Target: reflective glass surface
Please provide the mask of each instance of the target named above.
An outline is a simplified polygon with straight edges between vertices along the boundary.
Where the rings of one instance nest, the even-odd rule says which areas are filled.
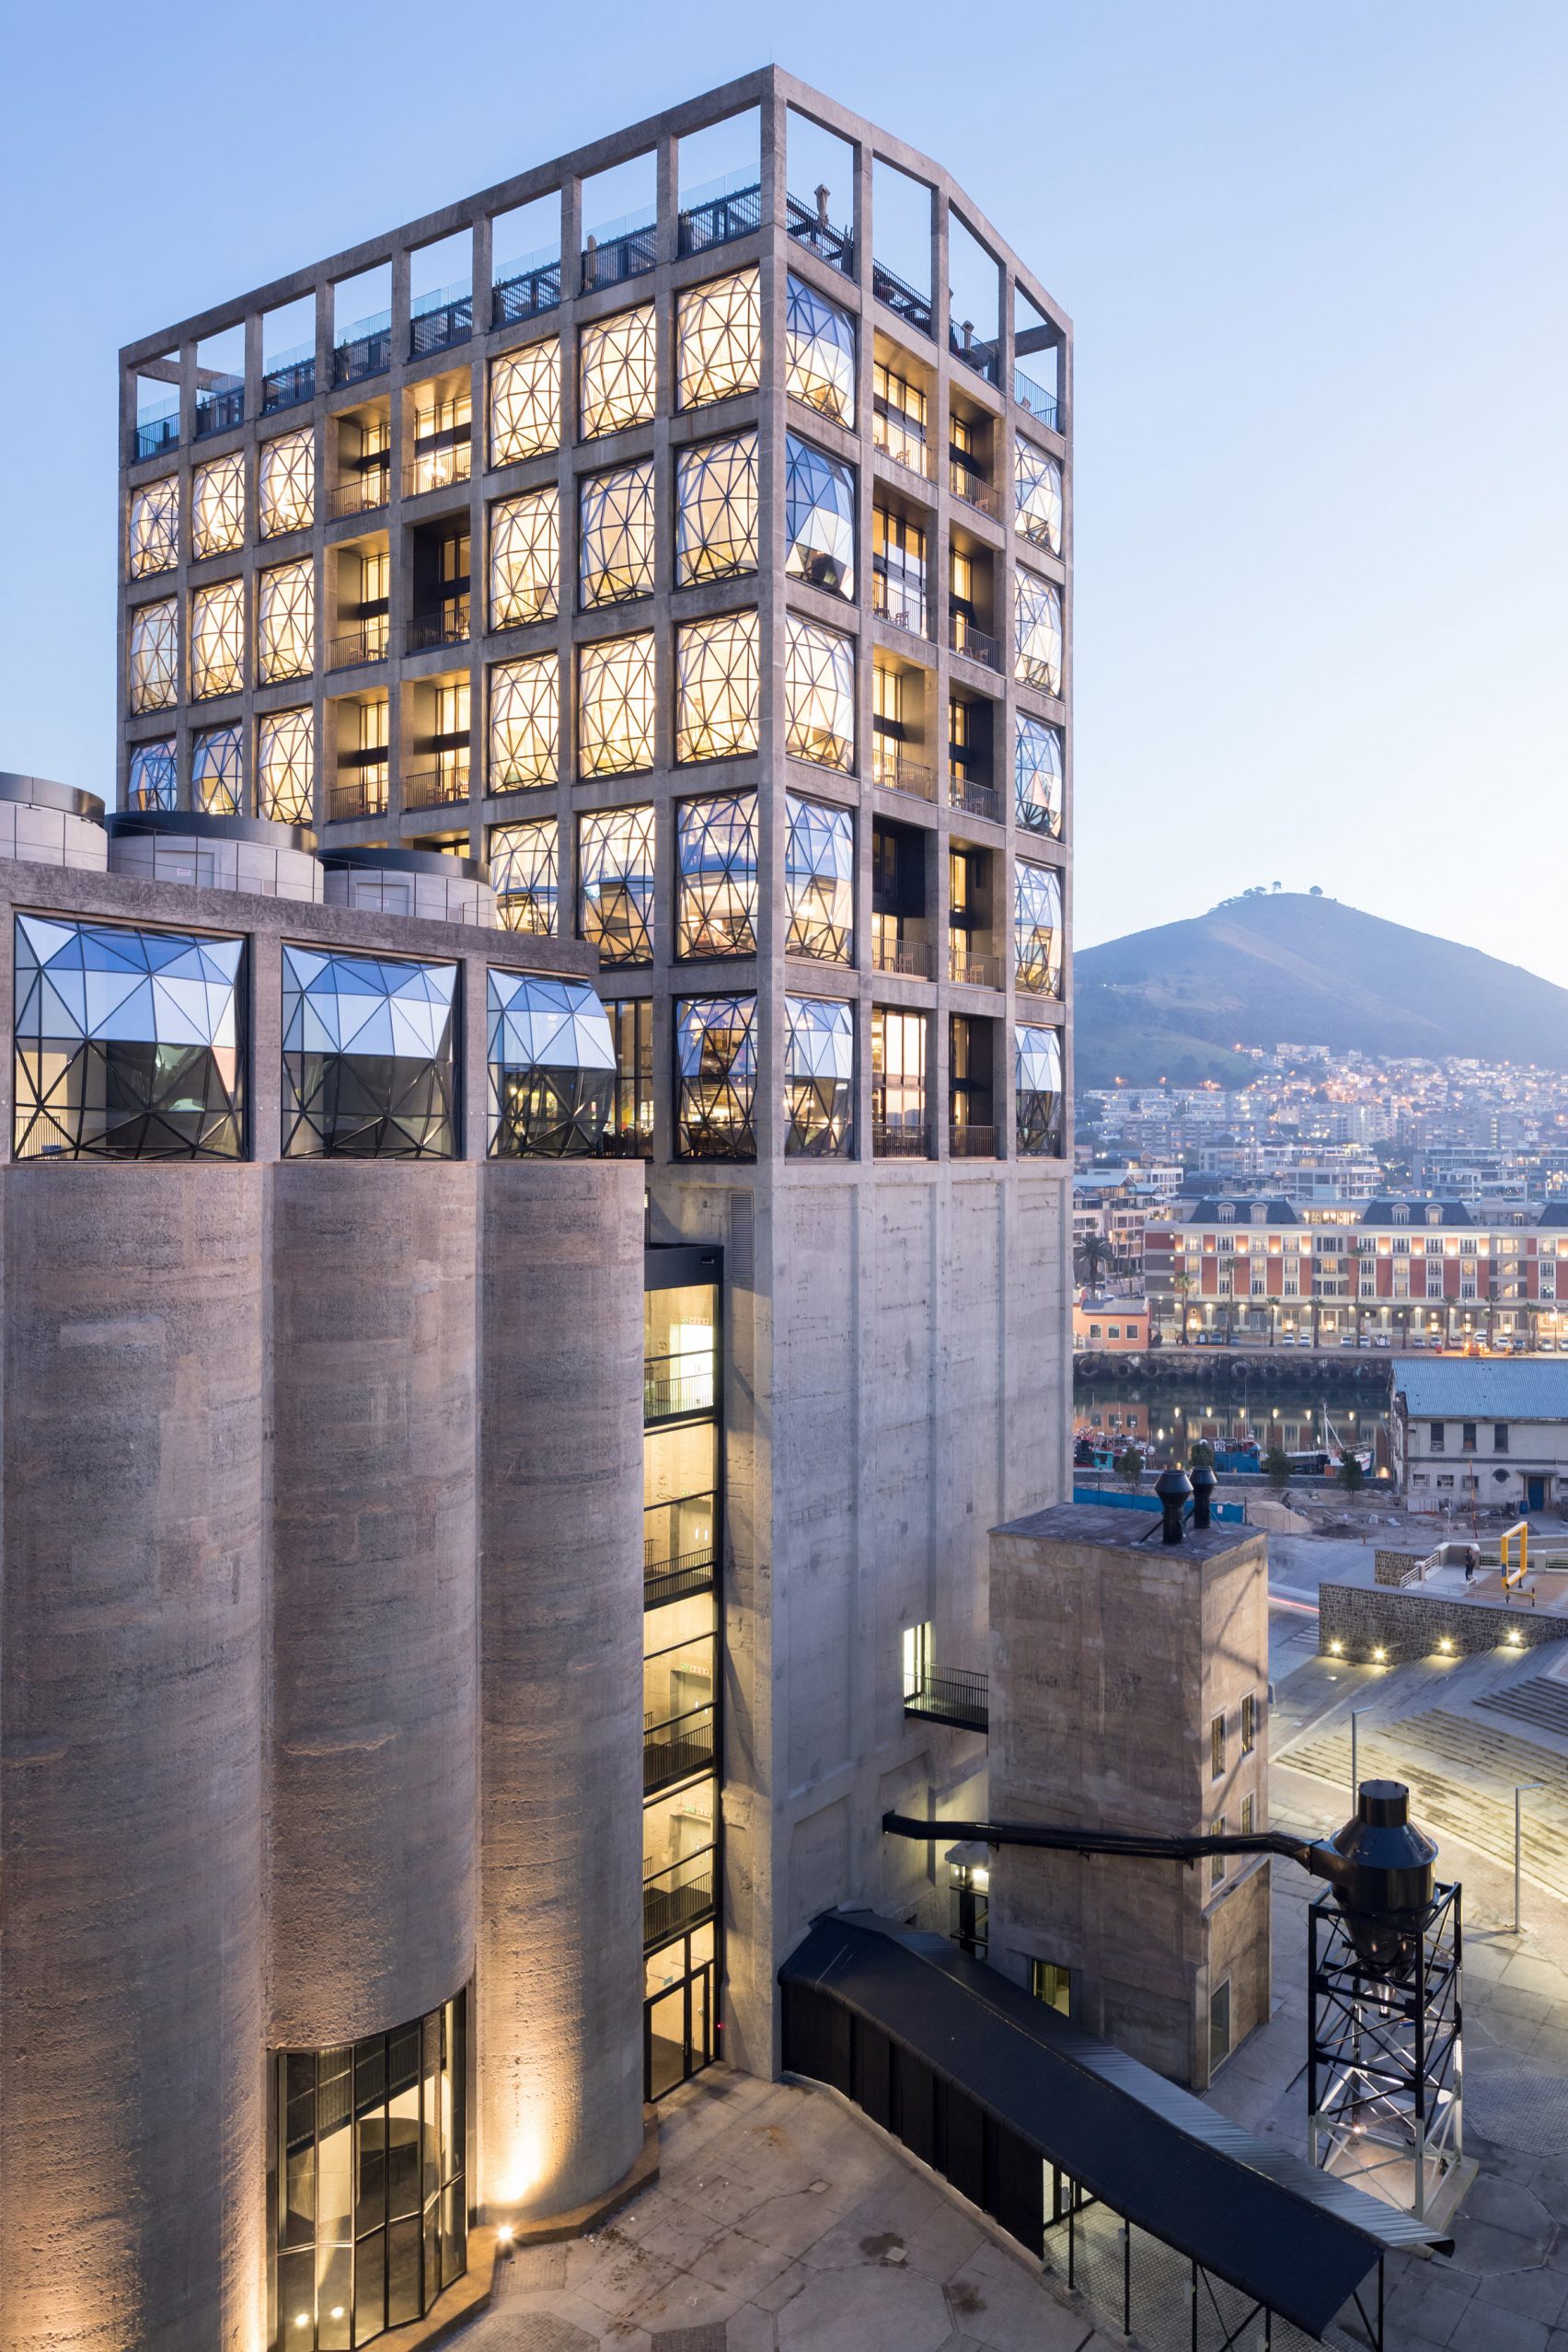
[[[651,961],[654,915],[654,811],[651,805],[587,813],[580,819],[578,927],[583,937],[597,948],[601,966],[641,964]]]
[[[584,609],[606,605],[651,594],[654,583],[654,467],[650,460],[586,479],[581,484],[580,562],[580,599]]]
[[[555,651],[522,661],[496,665],[490,671],[490,733],[489,790],[495,792],[556,782],[559,771],[559,661]]]
[[[855,422],[855,327],[851,317],[792,274],[787,281],[786,313],[786,383],[789,393],[847,426]]]
[[[1063,473],[1059,461],[1020,436],[1014,446],[1015,528],[1020,535],[1059,557],[1062,548],[1063,500]]]
[[[790,996],[786,997],[785,1106],[787,1121],[786,1152],[788,1156],[846,1156],[851,1150],[853,1127],[854,1024],[852,1009],[847,1004]]]
[[[1017,1149],[1023,1156],[1059,1156],[1063,1146],[1062,1050],[1059,1033],[1052,1028],[1020,1024],[1015,1034],[1015,1090]]]
[[[282,1123],[284,1156],[453,1157],[455,1151],[452,1047],[454,967],[286,946],[282,950]]]
[[[747,433],[681,452],[677,458],[676,584],[689,585],[711,579],[722,579],[755,571],[757,563],[757,460],[755,433]]]
[[[704,957],[751,953],[755,951],[756,875],[756,795],[750,791],[685,802],[677,812],[677,955]]]
[[[786,953],[843,963],[852,963],[854,948],[854,832],[850,812],[786,794],[787,836],[785,874],[789,925]]]
[[[131,753],[126,803],[131,810],[165,811],[175,809],[177,793],[176,749],[173,738],[140,744]]]
[[[754,611],[688,623],[676,632],[677,699],[675,756],[678,763],[732,757],[755,752],[759,740],[759,620]]]
[[[263,443],[259,455],[258,472],[259,528],[262,538],[309,526],[314,518],[316,466],[314,430],[306,427]]]
[[[605,1010],[590,984],[492,969],[489,973],[490,1151],[496,1156],[588,1157],[597,1151],[610,1117],[617,1078],[616,1056]]]
[[[1055,585],[1020,567],[1015,576],[1015,674],[1019,682],[1055,695],[1060,693],[1063,652],[1063,609],[1060,590]]]
[[[654,640],[651,633],[639,633],[579,649],[578,766],[581,776],[627,773],[652,767],[654,752]]]
[[[499,919],[503,928],[542,936],[553,935],[557,928],[559,890],[559,827],[554,818],[548,820],[492,827],[490,838],[490,880],[497,895]]]
[[[1056,837],[1061,834],[1063,818],[1063,747],[1060,731],[1021,711],[1016,718],[1015,765],[1015,805],[1018,821],[1030,828]]]
[[[1062,895],[1060,879],[1055,870],[1020,861],[1015,868],[1014,912],[1015,923],[1015,972],[1018,985],[1037,994],[1060,996],[1062,977]]]
[[[490,373],[491,464],[500,467],[557,449],[560,439],[560,345],[555,337],[494,360]]]
[[[853,640],[790,613],[786,617],[785,686],[787,748],[791,756],[847,772],[853,770],[855,758],[855,659]]]
[[[787,574],[851,600],[856,594],[855,480],[853,468],[833,458],[794,434],[787,435],[786,501]]]
[[[179,559],[179,478],[172,475],[132,493],[129,522],[128,569],[131,578],[139,578],[172,568]]]
[[[756,1155],[753,1122],[755,1078],[755,996],[746,995],[675,1001],[677,1086],[676,1120],[677,1147],[682,1157],[751,1159]]]
[[[651,419],[656,409],[656,333],[653,309],[650,307],[624,312],[582,329],[580,339],[580,432],[586,440]]]
[[[752,268],[681,294],[677,310],[677,406],[687,409],[756,388],[760,375],[761,329],[757,271]]]
[[[310,709],[301,708],[262,716],[258,722],[258,811],[264,819],[306,826],[312,823],[315,777],[314,721]]]
[[[226,815],[246,813],[247,807],[244,773],[243,732],[238,723],[200,732],[192,741],[191,799],[193,807],[201,813]]]
[[[133,714],[169,708],[178,698],[178,620],[175,601],[170,599],[135,608],[130,618],[128,675],[130,709]]]

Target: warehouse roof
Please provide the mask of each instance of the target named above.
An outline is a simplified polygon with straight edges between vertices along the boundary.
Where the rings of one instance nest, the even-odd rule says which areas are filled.
[[[1394,1394],[1402,1395],[1408,1415],[1438,1419],[1482,1419],[1533,1421],[1568,1421],[1568,1362],[1541,1357],[1519,1359],[1442,1357],[1398,1359],[1391,1367]]]

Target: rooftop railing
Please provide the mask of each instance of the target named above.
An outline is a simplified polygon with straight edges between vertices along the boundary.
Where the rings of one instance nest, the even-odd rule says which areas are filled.
[[[646,1795],[710,1768],[714,1761],[714,1711],[710,1702],[659,1724],[645,1723],[643,1739],[643,1792]]]
[[[874,295],[895,313],[905,324],[928,336],[933,332],[931,302],[928,296],[921,294],[872,257],[872,281]]]
[[[157,456],[179,446],[179,404],[177,400],[161,415],[138,418],[135,432],[135,458],[139,461]]]
[[[586,294],[621,282],[654,269],[657,259],[657,219],[626,216],[588,236],[581,258],[581,292]]]
[[[988,1675],[983,1671],[951,1670],[921,1676],[904,1694],[904,1713],[957,1727],[985,1732],[988,1729]]]
[[[966,331],[958,326],[950,326],[950,348],[955,357],[993,384],[998,380],[998,344],[974,338],[972,329]]]
[[[333,379],[335,386],[340,387],[387,372],[391,360],[390,312],[385,312],[356,322],[345,338],[338,342],[334,349]]]
[[[851,230],[834,225],[825,215],[826,192],[824,189],[814,206],[790,193],[787,198],[787,226],[789,236],[847,275],[854,273],[854,241]]]
[[[541,250],[522,259],[504,265],[491,290],[491,327],[498,328],[524,321],[555,309],[560,305],[562,271],[559,254]]]
[[[1056,429],[1058,422],[1058,402],[1055,395],[1038,384],[1023,371],[1015,366],[1013,374],[1013,397],[1018,405],[1053,430]]]
[[[262,378],[262,413],[271,414],[314,398],[316,372],[314,350],[302,347],[291,352],[280,355],[274,364],[264,372]]]
[[[645,1877],[642,1885],[644,1947],[655,1946],[680,1931],[709,1916],[714,1908],[715,1849],[711,1844]]]
[[[202,437],[236,426],[244,420],[244,386],[242,378],[227,377],[198,389],[196,394],[195,437]]]
[[[410,357],[417,359],[470,340],[473,330],[473,303],[471,287],[455,285],[422,295],[414,303],[410,318],[409,342]]]
[[[952,610],[950,614],[950,643],[951,650],[982,665],[999,673],[1002,666],[1001,648],[997,640],[979,628],[962,612]]]
[[[678,224],[678,251],[683,256],[698,253],[754,233],[762,225],[761,184],[737,173],[727,181],[709,184],[692,191],[690,200],[680,211]]]

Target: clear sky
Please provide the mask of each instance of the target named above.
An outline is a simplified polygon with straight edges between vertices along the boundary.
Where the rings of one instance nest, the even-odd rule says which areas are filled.
[[[942,159],[1072,313],[1077,329],[1077,904],[1080,944],[1202,908],[1254,882],[1323,889],[1377,913],[1485,948],[1568,985],[1563,859],[1568,844],[1568,4],[1537,0],[997,0],[988,8],[801,0],[766,16],[729,5],[432,6],[81,6],[13,10],[6,39],[0,398],[0,764],[106,791],[112,778],[117,346],[771,59]]]

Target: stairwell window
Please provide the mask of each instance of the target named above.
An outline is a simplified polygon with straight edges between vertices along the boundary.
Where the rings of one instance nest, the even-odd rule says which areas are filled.
[[[1222,1712],[1212,1718],[1209,1734],[1211,1779],[1217,1780],[1223,1777],[1226,1767],[1226,1718]]]
[[[933,1623],[927,1621],[904,1630],[902,1639],[903,1696],[907,1699],[919,1696],[930,1679],[934,1652]]]
[[[1253,1752],[1256,1737],[1256,1695],[1249,1692],[1241,1699],[1239,1724],[1240,1748],[1244,1756]]]

